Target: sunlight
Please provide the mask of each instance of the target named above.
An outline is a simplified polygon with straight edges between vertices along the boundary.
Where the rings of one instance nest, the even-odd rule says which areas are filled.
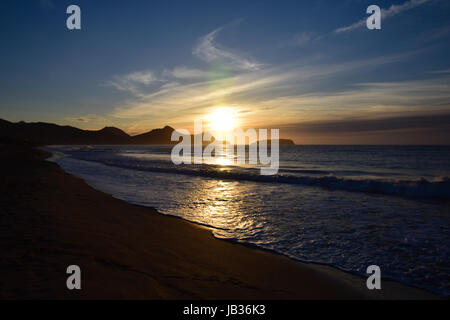
[[[231,131],[236,128],[237,124],[237,120],[233,111],[233,110],[227,107],[221,107],[212,112],[208,117],[209,125],[211,130],[215,131],[224,132]]]
[[[233,159],[231,159],[227,157],[220,157],[215,160],[215,164],[217,165],[224,166],[229,166],[233,164]]]

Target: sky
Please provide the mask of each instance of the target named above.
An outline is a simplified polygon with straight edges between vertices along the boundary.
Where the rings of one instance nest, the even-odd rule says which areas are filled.
[[[178,1],[0,0],[0,118],[12,121],[43,121],[95,130],[107,126],[116,126],[133,135],[166,125],[192,130],[194,119],[205,119],[218,108],[226,107],[232,111],[242,128],[279,128],[281,138],[292,138],[298,144],[450,144],[450,1],[442,0],[357,1],[282,1]],[[66,26],[66,8],[73,3],[81,7],[81,30],[68,30]],[[370,30],[366,28],[367,6],[375,4],[382,8],[381,30]]]

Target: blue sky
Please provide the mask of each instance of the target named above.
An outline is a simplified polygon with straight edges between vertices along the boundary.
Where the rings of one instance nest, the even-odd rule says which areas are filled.
[[[0,117],[12,121],[44,121],[96,130],[106,125],[115,125],[133,134],[168,124],[180,128],[191,128],[194,119],[204,118],[216,108],[226,106],[232,110],[243,127],[265,128],[272,127],[280,128],[282,136],[294,138],[297,143],[381,143],[394,141],[400,143],[449,143],[450,87],[450,2],[441,0],[356,1],[110,1],[3,0],[0,4],[1,41],[0,78]],[[366,7],[375,3],[383,9],[381,30],[369,30],[365,27]],[[82,15],[82,30],[70,31],[66,28],[66,7],[71,4],[80,5]]]

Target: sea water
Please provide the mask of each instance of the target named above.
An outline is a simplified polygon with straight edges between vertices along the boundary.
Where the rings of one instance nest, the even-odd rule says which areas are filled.
[[[280,170],[275,176],[261,176],[257,165],[235,165],[232,156],[223,156],[210,163],[176,166],[170,161],[171,146],[52,146],[47,149],[54,152],[53,160],[68,172],[80,177],[95,188],[131,203],[154,207],[162,213],[181,217],[187,220],[209,226],[216,237],[254,245],[272,250],[298,260],[326,264],[356,274],[365,275],[367,266],[375,264],[381,267],[382,276],[448,296],[450,290],[450,147],[438,146],[280,146]]]

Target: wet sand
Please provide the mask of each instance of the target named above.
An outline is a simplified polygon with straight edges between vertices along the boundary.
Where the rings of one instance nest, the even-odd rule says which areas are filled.
[[[437,298],[427,292],[388,281],[382,281],[383,290],[370,292],[365,285],[365,279],[342,272],[330,267],[298,262],[263,250],[216,239],[207,229],[174,217],[162,215],[153,209],[129,204],[93,189],[83,181],[63,171],[58,165],[44,160],[49,154],[23,144],[3,142],[1,146],[0,223],[1,232],[0,299],[356,299],[379,298],[396,299]],[[79,265],[82,272],[82,290],[71,290],[66,289],[66,268],[70,265]]]

